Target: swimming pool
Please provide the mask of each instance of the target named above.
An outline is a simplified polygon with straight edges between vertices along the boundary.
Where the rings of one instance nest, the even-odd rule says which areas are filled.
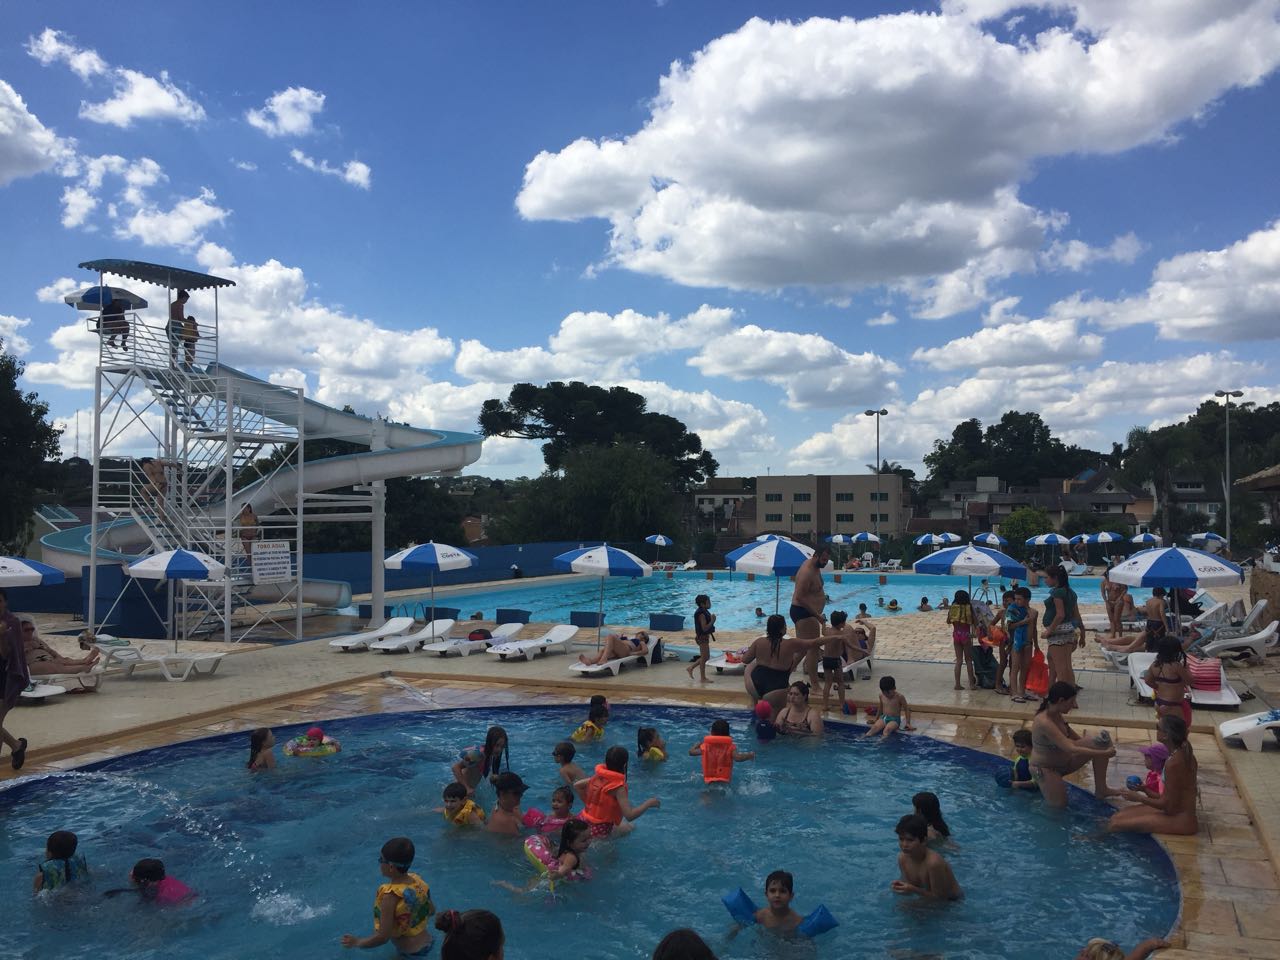
[[[604,606],[606,623],[647,626],[649,613],[683,614],[686,628],[691,629],[696,595],[709,594],[720,629],[758,629],[762,620],[753,614],[758,605],[767,614],[773,613],[777,588],[781,613],[787,614],[793,585],[790,580],[759,576],[748,582],[745,575],[716,571],[710,581],[703,572],[676,572],[670,580],[662,572],[642,579],[612,578],[605,581]],[[447,593],[437,592],[436,605],[460,608],[463,618],[478,610],[491,619],[498,608],[528,609],[534,622],[568,623],[570,611],[597,611],[600,600],[600,581],[596,577]],[[843,573],[839,584],[830,573],[823,576],[830,601],[826,612],[839,609],[855,615],[859,603],[865,603],[874,616],[895,616],[877,604],[878,598],[897,599],[904,613],[914,612],[923,595],[934,605],[945,595],[950,600],[958,589],[969,589],[969,578],[901,574],[889,575],[887,585],[879,585],[877,574]],[[1071,583],[1083,603],[1101,602],[1098,578],[1076,578]],[[397,615],[422,615],[422,605],[430,605],[429,593],[395,601]],[[1032,588],[1033,599],[1042,604],[1048,593],[1047,587]],[[1148,590],[1132,590],[1136,603],[1142,603],[1150,595]],[[978,594],[979,580],[973,580],[973,593]],[[993,591],[1000,581],[992,581]]]
[[[381,843],[404,834],[417,844],[416,865],[441,909],[485,906],[499,914],[507,931],[508,959],[641,960],[669,928],[697,928],[723,960],[815,955],[812,946],[782,946],[753,929],[728,942],[729,918],[719,898],[741,884],[759,903],[764,875],[777,867],[793,871],[801,914],[824,902],[842,925],[816,942],[816,955],[833,957],[901,955],[1023,960],[1070,956],[1090,936],[1107,936],[1127,945],[1169,931],[1178,911],[1178,888],[1169,859],[1149,837],[1095,835],[1106,806],[1075,790],[1068,814],[1047,812],[1036,798],[1008,795],[990,776],[1003,760],[913,736],[883,744],[856,741],[843,729],[817,742],[763,743],[756,761],[739,766],[729,792],[710,795],[702,785],[696,759],[683,755],[717,716],[727,716],[739,741],[748,746],[745,712],[618,706],[605,742],[632,745],[637,725],[656,725],[667,738],[672,759],[661,765],[631,764],[632,802],[659,795],[663,807],[645,814],[633,835],[588,852],[595,879],[523,896],[493,887],[497,878],[523,883],[532,873],[517,841],[447,828],[434,813],[457,748],[480,741],[493,721],[508,728],[513,768],[532,785],[524,805],[546,808],[556,775],[550,748],[580,721],[583,708],[494,708],[373,716],[325,723],[326,732],[344,742],[343,754],[319,762],[284,758],[275,774],[247,773],[247,733],[156,749],[0,789],[0,882],[9,895],[7,956],[77,958],[274,958],[355,957],[337,945],[343,932],[368,933]],[[945,852],[968,896],[961,904],[925,904],[890,893],[898,849],[892,827],[923,788],[938,792],[958,845]],[[95,877],[93,892],[49,899],[25,896],[47,836],[55,829],[74,830]],[[121,885],[132,863],[146,855],[163,859],[169,872],[200,891],[193,908],[154,910],[130,897],[103,899],[96,892]],[[583,747],[578,760],[588,769],[604,755],[604,745]],[[276,730],[280,742],[302,730]],[[363,956],[390,957],[388,946]]]

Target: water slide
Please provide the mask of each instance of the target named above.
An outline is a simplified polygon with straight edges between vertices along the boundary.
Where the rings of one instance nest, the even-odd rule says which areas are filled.
[[[366,445],[375,444],[375,432],[381,432],[381,449],[305,462],[302,481],[303,492],[313,493],[399,477],[454,473],[479,459],[482,438],[469,433],[425,429],[377,421],[304,398],[300,416],[273,412],[273,418],[294,427],[301,425],[305,438],[333,438]],[[293,507],[298,485],[292,465],[286,465],[272,474],[235,492],[231,512],[238,513],[246,503],[264,517],[282,507]],[[216,362],[206,371],[212,379],[231,378],[235,392],[246,406],[277,411],[297,411],[296,393]],[[91,526],[85,525],[51,533],[41,538],[44,561],[76,577],[88,561]],[[99,558],[108,563],[132,561],[150,545],[145,533],[132,519],[117,519],[100,526]],[[342,607],[350,603],[350,585],[340,581],[304,580],[302,601],[329,607]],[[263,584],[253,589],[254,600],[278,599],[280,584]],[[222,503],[210,508],[222,514]]]

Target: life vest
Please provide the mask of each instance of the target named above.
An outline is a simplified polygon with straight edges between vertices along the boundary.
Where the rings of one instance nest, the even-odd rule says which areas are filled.
[[[571,740],[579,743],[603,739],[605,732],[604,728],[589,720],[585,720],[571,735]]]
[[[469,825],[469,818],[472,813],[477,814],[482,822],[485,818],[485,811],[480,807],[471,799],[467,799],[456,815],[450,815],[446,809],[443,814],[444,819],[448,822],[462,826]]]
[[[702,743],[702,762],[703,778],[706,783],[727,783],[731,781],[736,748],[731,737],[718,735],[706,735]]]
[[[55,859],[46,860],[41,864],[40,869],[43,879],[43,890],[54,890],[66,885],[76,883],[89,877],[89,870],[83,855],[77,852],[69,860]]]
[[[664,761],[668,758],[666,754],[661,748],[654,746],[650,746],[645,752],[641,759],[648,761]]]
[[[381,916],[380,899],[387,894],[393,895],[397,900],[394,910],[392,937],[397,938],[416,936],[426,930],[429,918],[436,910],[431,898],[428,885],[417,874],[409,873],[407,882],[382,884],[376,891],[373,911],[375,932],[379,927]]]
[[[626,785],[626,774],[611,770],[603,764],[598,764],[595,769],[595,775],[589,780],[582,818],[589,823],[619,825],[623,818],[621,808],[616,796],[616,791]]]

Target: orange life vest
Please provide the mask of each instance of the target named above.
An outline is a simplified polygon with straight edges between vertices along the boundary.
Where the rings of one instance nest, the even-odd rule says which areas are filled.
[[[707,735],[702,742],[702,765],[704,781],[708,783],[727,783],[731,780],[736,749],[732,737],[717,735]]]
[[[582,818],[590,823],[619,825],[623,818],[620,804],[616,797],[616,791],[626,785],[626,774],[611,770],[603,764],[598,764],[595,768],[595,775],[589,780]]]

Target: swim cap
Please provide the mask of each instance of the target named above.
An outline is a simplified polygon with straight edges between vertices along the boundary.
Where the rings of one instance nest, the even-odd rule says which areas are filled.
[[[318,726],[316,726],[309,729],[306,734],[309,739],[323,740],[324,736],[324,730]]]
[[[763,719],[767,719],[772,716],[773,711],[771,706],[767,701],[761,700],[755,705],[754,712],[757,718]]]

